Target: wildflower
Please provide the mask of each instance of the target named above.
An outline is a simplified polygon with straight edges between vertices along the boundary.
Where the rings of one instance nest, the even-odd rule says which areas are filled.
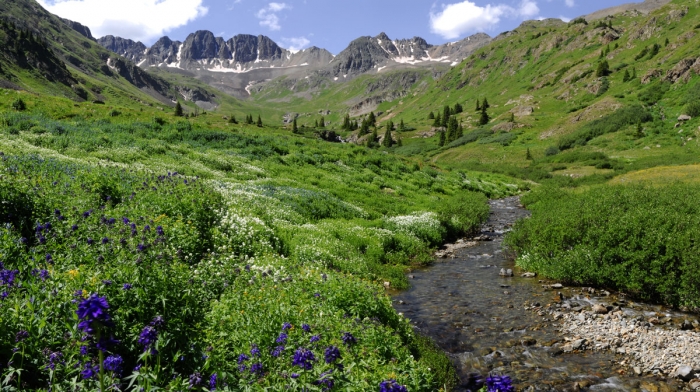
[[[280,334],[276,340],[277,343],[286,343],[286,341],[288,337],[286,333],[282,332]]]
[[[249,358],[246,354],[240,354],[238,358],[238,364],[241,364],[246,361],[250,359]]]
[[[64,355],[60,352],[54,352],[49,355],[49,362],[46,366],[46,370],[47,369],[55,370],[56,365],[60,363],[63,363],[62,359]]]
[[[110,286],[113,282],[110,280],[102,280],[102,283],[107,286]]]
[[[189,376],[189,384],[188,389],[191,389],[197,385],[198,387],[202,380],[200,373],[195,373]]]
[[[384,381],[380,383],[380,392],[407,392],[407,388],[404,386],[397,383],[396,380],[392,379],[390,380]]]
[[[308,333],[311,332],[311,329],[309,325],[307,324],[302,324],[302,329],[303,331]]]
[[[25,340],[29,337],[29,333],[28,332],[24,330],[21,330],[17,332],[15,336],[15,341],[19,343]]]
[[[260,351],[257,345],[253,344],[250,352],[253,357],[258,356],[260,355]]]
[[[512,385],[512,381],[509,376],[491,376],[486,379],[486,383],[488,392],[514,392],[515,390]]]
[[[123,287],[123,290],[127,291],[131,289],[132,287],[132,285],[128,283],[124,283],[122,289]]]
[[[83,356],[87,356],[89,353],[89,347],[84,345],[80,347],[80,354]]]
[[[145,352],[148,348],[152,348],[155,344],[158,337],[158,334],[155,328],[149,325],[144,328],[139,336],[138,343],[144,346],[144,350]]]
[[[150,231],[150,227],[149,225],[145,225],[143,229],[144,232],[146,232]]]
[[[164,324],[164,320],[162,316],[158,315],[159,316],[154,317],[150,324],[151,326],[159,328],[163,326]]]
[[[102,240],[102,244],[108,244],[110,241],[108,237],[104,237]]]
[[[108,337],[104,336],[99,339],[95,345],[97,349],[103,352],[106,352],[110,346],[116,345],[120,343],[120,341],[115,339],[112,336]]]
[[[260,363],[256,363],[252,365],[250,369],[250,373],[257,374],[259,375],[263,373],[263,365]]]
[[[95,241],[91,238],[87,238],[87,243],[88,245],[92,245],[94,242]]]
[[[306,370],[311,370],[313,366],[312,361],[316,361],[314,354],[310,351],[304,348],[300,348],[295,351],[293,358],[292,365],[294,366],[298,366]]]
[[[319,298],[320,297],[320,293],[314,293],[314,297]]]
[[[116,374],[121,374],[122,369],[123,361],[122,357],[118,355],[111,355],[106,358],[103,362],[103,366],[105,370],[110,371]]]
[[[91,362],[87,362],[83,371],[80,373],[83,379],[88,379],[95,378],[99,373],[99,366],[95,365],[93,366]]]
[[[156,231],[159,236],[164,236],[164,232],[163,227],[159,225],[158,227],[157,225]]]
[[[53,264],[53,260],[52,255],[47,253],[45,257],[46,262],[50,264]]]
[[[341,358],[341,356],[340,352],[338,348],[334,346],[329,346],[325,351],[324,355],[325,361],[326,363],[330,364]]]
[[[94,334],[94,329],[97,325],[95,323],[105,326],[111,326],[111,318],[107,311],[109,305],[105,297],[98,297],[97,294],[92,294],[91,296],[83,300],[78,306],[76,313],[81,321],[78,326],[79,329],[89,335]]]
[[[320,335],[313,335],[312,337],[311,335],[310,342],[313,343],[319,341],[320,341],[321,338]]]
[[[333,388],[334,384],[334,380],[329,376],[332,374],[332,369],[331,371],[325,372],[320,375],[318,380],[314,383],[317,385],[322,385],[323,387],[323,391],[329,391]]]
[[[274,357],[279,357],[284,350],[286,348],[283,346],[278,346],[271,351],[271,355]]]
[[[350,333],[345,331],[342,337],[343,342],[348,346],[350,346],[356,344],[357,342],[356,338]]]
[[[238,369],[240,373],[242,373],[246,371],[247,370],[247,366],[244,364],[240,364],[242,365],[239,365]]]
[[[90,211],[87,211],[82,214],[83,216],[83,218],[88,218],[91,214],[93,210],[88,210]]]
[[[130,220],[128,218],[124,217],[123,216],[122,221],[125,224],[129,224],[130,222]]]
[[[6,270],[0,261],[0,285],[5,285],[9,287],[14,287],[15,283],[16,276],[19,274],[19,270]]]
[[[74,231],[78,230],[78,225],[74,224],[73,226],[72,224],[71,230]]]
[[[28,241],[29,240],[25,237],[21,237],[19,241],[22,244],[26,244]]]
[[[290,323],[286,322],[284,324],[283,322],[282,329],[283,331],[291,328],[292,325]]]
[[[42,269],[40,270],[39,271],[39,276],[42,281],[44,281],[49,277],[49,273],[47,270],[43,269]]]
[[[209,381],[209,385],[210,391],[214,391],[216,389],[217,379],[217,373],[213,373],[215,374],[212,374]]]
[[[290,375],[292,379],[295,379],[299,377],[299,374],[295,373],[293,373]]]

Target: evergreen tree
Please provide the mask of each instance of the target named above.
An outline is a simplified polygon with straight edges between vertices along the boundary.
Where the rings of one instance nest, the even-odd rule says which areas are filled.
[[[607,61],[608,60],[604,60],[599,63],[597,68],[596,71],[596,77],[600,77],[607,76],[609,73],[609,65]]]
[[[477,112],[481,111],[480,101],[481,100],[477,99],[476,104],[476,110]]]
[[[481,126],[488,124],[490,118],[487,112],[487,108],[486,106],[482,106],[482,108],[479,121],[479,125],[483,125]]]
[[[344,118],[343,124],[342,127],[343,130],[351,130],[352,126],[350,120],[349,114],[346,114]]]
[[[374,112],[370,112],[368,120],[369,121],[369,125],[373,127],[376,127],[376,118]]]
[[[457,135],[456,139],[458,139],[462,137],[463,135],[463,127],[461,123],[461,121],[458,127]]]
[[[446,138],[445,135],[445,131],[438,131],[440,135],[439,136],[439,141],[438,145],[441,147],[445,145]]]
[[[370,119],[366,118],[362,120],[362,122],[359,134],[361,135],[365,135],[369,133],[370,133],[370,125],[369,120]]]
[[[509,118],[509,122],[514,123],[515,121],[514,113],[512,112],[511,111]]]
[[[433,112],[431,111],[428,116],[429,121],[430,120],[434,120],[435,116]]]
[[[294,118],[292,126],[292,132],[296,134],[297,133],[299,133],[298,126],[297,127],[297,122],[296,118]]]
[[[527,148],[526,153],[526,160],[532,160],[533,158],[532,156],[529,148]]]
[[[179,101],[176,104],[174,111],[174,116],[179,117],[183,116],[183,110],[181,105]]]
[[[463,108],[461,104],[457,103],[456,103],[454,107],[454,113],[457,114],[461,113],[463,112]]]
[[[664,46],[668,46],[669,44],[670,43],[668,37],[667,39],[666,37]]]
[[[392,123],[390,122],[388,123],[387,124],[386,129],[382,143],[383,146],[388,148],[392,146],[393,142],[391,134]]]
[[[367,146],[371,148],[376,146],[376,143],[378,138],[377,131],[376,127],[375,126],[367,142]]]
[[[447,105],[445,105],[443,109],[443,114],[441,124],[442,127],[447,127],[449,120],[451,116],[451,110],[449,106]]]
[[[405,130],[405,125],[403,119],[400,120],[399,131],[401,131]]]
[[[625,70],[625,72],[623,76],[623,82],[628,82],[630,79],[631,78],[628,70]]]
[[[486,109],[490,108],[490,106],[486,98],[484,98],[484,100],[482,102],[482,109]]]
[[[319,127],[324,128],[325,126],[325,120],[323,116],[322,115],[318,124]]]
[[[228,118],[228,123],[232,124],[236,124],[238,123],[235,117],[235,115],[231,115],[229,119]]]
[[[402,146],[402,139],[400,135],[397,135],[397,139],[396,144],[399,148],[400,147]]]
[[[314,127],[314,128],[318,128],[319,124],[318,125],[318,120],[315,120]]]
[[[257,122],[256,126],[257,125],[259,127],[263,127],[263,125],[260,115],[258,115]]]
[[[442,122],[441,119],[440,114],[439,112],[435,118],[433,125],[435,127],[440,127]]]
[[[455,117],[450,117],[448,124],[448,128],[447,141],[451,142],[457,139],[458,127],[459,126],[457,121]]]

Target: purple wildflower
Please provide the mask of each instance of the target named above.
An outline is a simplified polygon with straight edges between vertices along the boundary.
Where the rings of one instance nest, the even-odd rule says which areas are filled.
[[[159,226],[156,227],[156,231],[159,236],[164,236],[164,232],[163,227],[159,225]]]
[[[241,364],[246,361],[250,359],[249,358],[246,354],[240,354],[238,358],[238,364]]]
[[[325,362],[329,364],[333,363],[337,360],[341,359],[341,355],[339,350],[337,347],[333,346],[329,346],[325,351],[324,356]]]
[[[313,335],[312,337],[311,335],[310,342],[313,343],[319,341],[320,341],[321,338],[320,335]]]
[[[52,255],[47,253],[45,257],[46,262],[50,264],[53,264],[53,260]]]
[[[261,375],[263,372],[263,365],[260,363],[256,363],[252,365],[250,369],[250,373]]]
[[[407,388],[404,386],[397,383],[396,380],[391,379],[391,380],[384,381],[380,383],[380,392],[407,392]]]
[[[124,283],[122,289],[126,291],[130,290],[132,287],[132,285],[128,283]]]
[[[108,244],[110,241],[108,237],[103,237],[101,242],[103,243],[101,244]]]
[[[276,340],[277,343],[281,343],[282,344],[286,343],[288,336],[286,333],[282,332],[278,337]]]
[[[323,387],[322,391],[329,391],[333,388],[334,384],[334,381],[331,376],[332,372],[332,369],[331,371],[325,372],[320,375],[318,380],[314,383],[317,385],[321,385]]]
[[[283,331],[291,328],[293,326],[290,323],[286,322],[284,324],[283,322],[282,329]]]
[[[87,362],[83,371],[80,373],[83,379],[88,379],[95,378],[99,373],[99,366],[95,365],[93,366],[91,362]]]
[[[257,345],[253,344],[250,352],[253,357],[259,356],[260,355],[260,351]]]
[[[189,376],[189,384],[188,389],[191,389],[196,386],[199,386],[202,381],[202,379],[200,373],[195,373]]]
[[[308,333],[311,332],[311,329],[309,325],[307,324],[302,324],[302,329],[303,331]]]
[[[91,238],[87,238],[87,243],[88,245],[92,245],[94,242],[95,241]]]
[[[345,331],[342,337],[343,342],[348,346],[350,346],[356,344],[357,342],[356,338],[350,333]]]
[[[299,374],[295,373],[293,373],[289,376],[293,379],[295,379],[299,377]]]
[[[150,324],[152,326],[158,328],[162,327],[164,324],[164,320],[162,316],[158,315],[159,316],[154,317]]]
[[[144,328],[139,336],[138,343],[144,346],[144,351],[151,347],[155,344],[158,337],[158,333],[155,328],[149,325]]]
[[[46,366],[46,370],[47,369],[55,370],[56,365],[60,363],[63,363],[62,359],[64,355],[60,352],[54,352],[49,355],[49,362]]]
[[[213,373],[215,374],[212,374],[209,381],[209,385],[210,391],[214,391],[216,389],[217,379],[217,373]]]
[[[76,313],[81,321],[78,326],[79,329],[89,335],[94,334],[95,323],[107,326],[111,326],[111,318],[107,311],[109,305],[105,297],[100,297],[93,293],[91,296],[83,300],[78,306]]]
[[[74,231],[78,230],[78,226],[79,225],[75,224],[73,226],[72,224],[71,230]]]
[[[123,360],[121,356],[117,355],[111,355],[106,358],[103,362],[104,369],[113,373],[117,374],[121,374],[122,370]]]
[[[19,343],[25,340],[29,337],[29,333],[25,330],[21,330],[17,332],[15,336],[15,341]]]
[[[286,348],[283,346],[277,346],[271,351],[271,355],[274,357],[279,357],[284,350]]]
[[[300,348],[295,351],[293,358],[292,365],[294,366],[298,366],[306,370],[311,370],[313,366],[312,362],[316,360],[314,355],[311,351],[304,348]]]

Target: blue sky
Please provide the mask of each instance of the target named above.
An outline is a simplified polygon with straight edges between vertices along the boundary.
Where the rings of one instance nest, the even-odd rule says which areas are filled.
[[[517,27],[523,20],[554,17],[568,20],[601,9],[629,2],[622,0],[464,0],[441,1],[425,0],[277,0],[273,2],[260,0],[37,0],[51,12],[87,25],[96,37],[110,34],[141,41],[149,46],[164,34],[175,40],[184,40],[188,34],[198,30],[209,30],[225,39],[237,34],[267,35],[281,46],[295,50],[311,46],[322,47],[336,54],[343,50],[354,38],[367,35],[374,36],[384,31],[393,39],[421,36],[433,45],[459,40],[477,32],[484,32],[492,36]]]

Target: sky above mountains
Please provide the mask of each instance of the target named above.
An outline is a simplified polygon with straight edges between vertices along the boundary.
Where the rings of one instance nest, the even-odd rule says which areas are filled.
[[[225,39],[237,34],[267,35],[280,45],[293,51],[312,46],[322,47],[336,54],[343,50],[351,41],[361,36],[374,36],[384,31],[393,39],[408,38],[419,36],[434,44],[456,41],[478,32],[484,32],[492,36],[515,28],[524,20],[543,18],[559,18],[565,21],[605,8],[629,2],[631,0],[477,0],[437,2],[433,0],[278,0],[274,2],[258,0],[37,0],[50,12],[88,26],[96,38],[109,34],[140,41],[149,46],[163,35],[182,41],[195,30],[208,30]]]

